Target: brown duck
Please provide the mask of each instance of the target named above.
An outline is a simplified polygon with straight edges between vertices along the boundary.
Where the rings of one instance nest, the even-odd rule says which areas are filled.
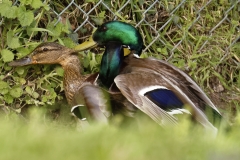
[[[79,59],[75,50],[68,48],[57,43],[51,42],[47,42],[39,45],[35,48],[29,56],[23,58],[9,63],[10,66],[22,66],[34,64],[59,64],[63,67],[64,71],[63,84],[66,98],[70,106],[73,107],[71,111],[75,114],[82,119],[88,117],[97,121],[101,121],[106,122],[108,117],[111,115],[111,110],[108,106],[109,101],[104,99],[105,95],[104,90],[93,84],[98,74],[87,75],[87,76],[82,75],[82,67]],[[76,108],[80,108],[82,116],[80,115]],[[74,96],[76,92],[78,92],[78,96]],[[83,106],[88,107],[84,111]],[[80,105],[82,107],[76,107]]]

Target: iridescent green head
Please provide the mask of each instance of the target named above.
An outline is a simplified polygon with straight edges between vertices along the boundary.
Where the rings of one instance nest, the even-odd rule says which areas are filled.
[[[135,28],[131,25],[127,23],[118,21],[112,21],[105,23],[98,28],[94,33],[93,36],[93,40],[96,42],[100,45],[105,45],[110,42],[117,42],[125,46],[129,47],[130,50],[134,50],[136,55],[137,54],[140,55],[142,51],[143,47],[143,40],[140,34],[137,30],[136,28]]]
[[[144,46],[143,45],[143,40],[138,30],[131,25],[127,23],[118,21],[111,21],[101,25],[93,34],[90,38],[81,44],[77,45],[75,48],[76,51],[80,51],[88,49],[101,45],[105,46],[109,43],[111,43],[115,42],[124,46],[128,47],[128,49],[132,50],[134,54],[140,55]],[[124,49],[124,56],[128,55],[130,53],[129,50]]]

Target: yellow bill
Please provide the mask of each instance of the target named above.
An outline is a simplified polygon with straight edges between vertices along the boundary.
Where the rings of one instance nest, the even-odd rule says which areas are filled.
[[[90,36],[89,39],[88,39],[84,42],[74,47],[76,48],[73,48],[77,51],[81,51],[94,48],[95,47],[99,44],[93,40],[92,36]]]
[[[98,43],[93,40],[92,36],[90,36],[86,41],[74,47],[76,48],[73,48],[77,51],[82,51],[94,48],[98,46]],[[126,56],[130,54],[132,52],[127,48],[123,48],[124,50],[124,56]]]
[[[131,52],[132,51],[127,48],[123,48],[124,52],[124,56],[126,56],[130,54]]]

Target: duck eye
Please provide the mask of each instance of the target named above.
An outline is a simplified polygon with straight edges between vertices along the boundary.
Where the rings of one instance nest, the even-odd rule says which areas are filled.
[[[106,31],[107,29],[107,27],[105,26],[103,26],[103,30]]]
[[[43,48],[43,51],[48,51],[48,48]]]
[[[102,31],[106,31],[107,29],[107,27],[105,26],[101,26],[100,29]]]

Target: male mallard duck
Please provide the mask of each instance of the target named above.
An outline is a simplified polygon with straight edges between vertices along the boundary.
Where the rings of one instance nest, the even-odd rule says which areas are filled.
[[[82,69],[79,59],[75,50],[65,47],[57,43],[51,42],[47,42],[39,45],[35,48],[29,56],[9,63],[10,66],[23,66],[33,64],[59,64],[63,67],[64,71],[63,84],[66,98],[70,106],[80,105],[82,106],[86,106],[90,115],[94,120],[107,122],[107,118],[112,112],[107,108],[106,101],[102,99],[97,96],[88,96],[93,94],[98,95],[104,97],[103,91],[100,87],[93,85],[96,74],[85,76],[81,75]],[[77,92],[82,94],[78,97],[78,103],[74,97]],[[76,115],[79,112],[75,112]]]
[[[76,50],[83,49],[89,49],[96,45],[105,46],[105,51],[102,58],[101,66],[99,76],[99,84],[100,84],[109,89],[109,93],[113,90],[119,89],[124,96],[136,107],[149,116],[155,121],[160,124],[164,124],[168,123],[175,124],[179,121],[175,116],[177,114],[188,114],[205,127],[217,131],[217,130],[210,121],[213,119],[209,115],[209,111],[213,111],[213,113],[221,117],[221,114],[215,106],[198,85],[185,73],[181,70],[167,62],[153,58],[139,58],[143,48],[143,41],[139,32],[132,25],[119,21],[113,21],[102,24],[87,41],[75,47]],[[131,50],[131,54],[124,56],[123,47],[127,47]]]

